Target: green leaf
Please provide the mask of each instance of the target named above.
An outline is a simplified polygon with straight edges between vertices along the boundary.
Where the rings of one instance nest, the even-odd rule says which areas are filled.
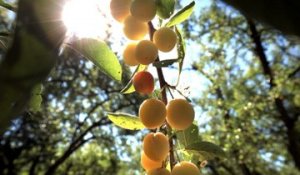
[[[131,79],[127,84],[121,91],[121,93],[125,94],[129,94],[135,92],[135,89],[132,83],[132,79],[134,75],[138,72],[145,70],[147,67],[146,65],[142,65],[140,64],[136,69],[132,75]]]
[[[175,26],[175,31],[177,35],[178,39],[177,49],[179,66],[179,73],[177,83],[178,84],[180,80],[180,76],[182,71],[184,59],[185,58],[185,54],[186,48],[184,39],[180,30],[176,27]]]
[[[26,32],[27,31],[20,31],[19,34],[20,38],[18,43],[20,48],[19,53],[20,51],[20,58],[13,58],[16,59],[15,63],[13,67],[9,68],[10,76],[13,77],[19,77],[17,78],[26,77],[35,77],[32,82],[27,81],[28,86],[34,86],[38,81],[35,80],[39,80],[48,75],[47,73],[51,70],[55,63],[55,59],[52,58],[55,57],[55,56],[52,51],[43,44],[41,42],[36,36]],[[11,51],[14,52],[16,51]]]
[[[158,68],[165,67],[167,67],[171,65],[176,62],[178,62],[178,59],[169,59],[167,60],[160,61],[158,62],[154,62],[153,65],[154,66]]]
[[[106,44],[102,41],[101,41],[94,39],[82,39],[72,43],[73,48],[81,54],[86,58],[91,61],[104,73],[113,79],[119,81],[121,81],[122,75],[122,70],[121,66],[117,57]]]
[[[120,92],[124,94],[129,94],[135,92],[135,89],[132,82],[132,78],[127,84]]]
[[[300,107],[300,94],[295,94],[294,99],[293,100],[296,106]]]
[[[41,109],[40,108],[42,101],[42,86],[43,88],[42,84],[37,84],[39,85],[36,85],[33,89],[31,93],[31,96],[29,102],[29,110],[33,112],[37,112]]]
[[[181,131],[177,131],[176,134],[178,140],[180,144],[182,144],[185,148],[187,145],[191,145],[192,143],[201,141],[201,139],[199,135],[199,131],[197,126],[194,124],[193,124],[188,128],[186,129]]]
[[[185,147],[185,151],[186,150],[191,153],[195,154],[207,160],[211,159],[215,157],[225,157],[226,155],[226,153],[218,146],[210,142],[200,141],[201,142],[196,142],[189,145]]]
[[[42,96],[40,95],[34,95],[30,98],[29,105],[29,110],[33,112],[37,112],[41,109],[40,108],[42,101]]]
[[[7,9],[15,12],[16,11],[17,11],[15,7],[7,3],[2,0],[0,0],[0,6]]]
[[[157,14],[160,18],[165,19],[169,18],[174,12],[175,6],[175,0],[156,0],[157,12]]]
[[[137,116],[133,116],[129,114],[117,113],[108,113],[108,118],[116,125],[122,128],[130,130],[140,130],[145,128],[145,127]]]
[[[195,5],[195,2],[193,1],[188,5],[184,7],[184,8],[179,11],[173,16],[171,18],[165,25],[166,27],[170,27],[180,23],[184,21],[189,18],[189,17],[192,13]]]
[[[41,95],[42,94],[42,90],[43,86],[42,84],[39,84],[35,85],[32,91],[32,94],[35,95]]]

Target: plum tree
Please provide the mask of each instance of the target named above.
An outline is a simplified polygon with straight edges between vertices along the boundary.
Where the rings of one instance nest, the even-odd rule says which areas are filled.
[[[129,44],[128,44],[124,50],[123,55],[125,65],[126,63],[129,66],[135,66],[139,64],[137,60],[135,55],[135,51],[137,43],[131,43]]]
[[[154,0],[134,0],[131,5],[130,9],[131,15],[144,22],[146,22],[150,21],[155,17],[156,13],[156,5]]]
[[[144,152],[147,156],[149,158],[154,161],[162,161],[167,157],[169,150],[169,146],[168,137],[163,134],[164,133],[158,132],[156,133],[150,133],[146,135],[143,141],[143,148]]]
[[[128,39],[135,40],[140,40],[145,37],[145,36],[148,32],[148,27],[147,23],[143,22],[142,22],[138,20],[134,17],[130,15],[126,17],[124,21],[123,31],[125,35]]]
[[[153,92],[154,88],[154,79],[151,73],[150,73],[146,71],[143,71],[136,73],[134,77],[133,78],[133,85],[136,91],[142,94],[149,94]]]
[[[135,54],[138,62],[144,65],[148,65],[154,62],[156,59],[158,55],[158,50],[156,46],[151,41],[147,40],[141,40],[137,45]]]
[[[130,10],[131,0],[111,0],[110,7],[111,13],[113,18],[118,21],[122,23],[127,16],[130,15]]]
[[[154,169],[147,172],[147,175],[171,175],[170,171],[165,168],[157,168],[159,169]]]
[[[177,37],[175,32],[171,29],[167,27],[163,27],[161,28],[155,32],[153,37],[153,41],[156,46],[160,51],[167,52],[171,51],[175,46],[177,42]]]
[[[166,109],[165,105],[162,101],[155,99],[146,99],[141,105],[139,109],[139,116],[142,123],[149,129],[154,129],[159,127],[165,122],[166,116]]]
[[[197,167],[197,166],[190,162],[184,161],[181,162],[177,164],[176,164],[172,170],[171,175],[200,175],[200,171]]]
[[[142,151],[141,158],[141,164],[143,168],[147,171],[154,169],[161,168],[162,166],[162,162],[160,161],[154,161],[147,157],[145,153],[143,152]]]
[[[184,99],[174,99],[170,101],[167,106],[167,121],[172,128],[179,130],[183,130],[189,127],[192,123],[193,122],[195,113],[192,105]]]

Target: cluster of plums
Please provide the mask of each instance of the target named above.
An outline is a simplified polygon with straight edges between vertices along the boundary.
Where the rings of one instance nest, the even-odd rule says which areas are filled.
[[[155,129],[160,127],[161,126],[167,121],[170,126],[174,129],[179,130],[183,130],[189,127],[192,123],[194,119],[194,110],[192,106],[189,102],[184,99],[174,99],[170,101],[167,105],[167,106],[161,101],[157,99],[152,98],[146,100],[140,105],[139,112],[139,116],[141,121],[144,125],[146,127],[149,129]]]
[[[174,129],[183,130],[189,127],[192,123],[194,119],[194,109],[190,103],[183,99],[174,99],[170,101],[166,106],[162,101],[155,99],[151,98],[144,101],[141,105],[139,109],[139,117],[142,123],[149,129],[155,129],[165,124],[165,120]],[[143,142],[143,151],[141,155],[141,164],[143,168],[147,171],[147,175],[199,175],[200,173],[198,168],[193,164],[189,162],[184,161],[179,163],[173,168],[171,174],[167,169],[163,167],[163,163],[166,159],[170,150],[169,145],[169,141],[167,136],[160,132],[150,133],[145,136]]]
[[[187,161],[183,161],[175,165],[171,172],[164,167],[163,168],[163,163],[167,156],[169,151],[169,145],[168,138],[164,134],[160,132],[155,132],[157,133],[150,133],[146,135],[143,141],[143,151],[141,157],[141,164],[143,168],[147,171],[147,175],[200,175],[200,170],[192,163]]]
[[[133,41],[126,46],[123,53],[124,63],[130,66],[135,66],[140,64],[144,65],[148,65],[154,62],[158,56],[158,51],[167,52],[171,51],[175,46],[177,42],[177,36],[173,29],[167,27],[163,27],[154,32],[152,41],[144,38],[149,32],[148,23],[156,16],[156,5],[155,0],[111,0],[110,8],[112,16],[118,21],[123,24],[123,31],[126,37]],[[172,129],[183,130],[189,127],[192,123],[194,119],[194,110],[191,104],[184,99],[172,99],[166,106],[162,101],[152,98],[146,100],[140,105],[139,112],[139,118],[146,128],[151,129],[156,129],[166,124],[166,121]],[[169,144],[168,137],[160,132],[146,134],[143,143],[143,151],[141,155],[141,163],[143,168],[147,171],[147,175],[199,175],[200,173],[198,168],[192,163],[184,161],[177,164],[173,169],[171,173],[165,168],[163,162],[166,160],[169,153]],[[151,73],[146,71],[142,71],[135,74],[132,81],[135,88],[136,92],[143,94],[151,94],[154,89],[154,79]]]
[[[131,66],[135,66],[139,64],[148,65],[154,62],[158,55],[158,50],[164,52],[168,52],[172,50],[175,46],[177,42],[177,38],[176,34],[172,29],[167,27],[163,27],[154,32],[153,38],[153,42],[144,38],[149,34],[149,30],[148,23],[155,17],[156,13],[156,5],[155,0],[112,0],[110,6],[112,15],[115,19],[123,24],[123,31],[125,35],[128,39],[132,40],[132,42],[128,44],[124,50],[123,55],[124,60],[125,64]]]

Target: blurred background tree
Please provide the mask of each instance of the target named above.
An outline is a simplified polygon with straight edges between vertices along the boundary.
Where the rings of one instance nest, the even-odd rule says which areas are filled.
[[[192,98],[194,105],[198,107],[198,124],[202,138],[220,145],[228,154],[226,159],[218,159],[210,160],[202,173],[209,175],[261,175],[269,174],[280,175],[295,175],[300,174],[300,121],[300,52],[299,38],[287,36],[272,28],[245,17],[221,1],[205,1],[206,5],[201,10],[197,9],[192,18],[186,22],[182,26],[187,42],[187,47],[197,48],[197,51],[186,50],[193,56],[193,64],[187,65],[183,72],[196,74],[204,80],[198,84],[205,89]],[[119,129],[111,124],[106,115],[107,111],[129,112],[136,115],[140,103],[145,98],[136,94],[128,95],[123,95],[119,93],[129,79],[130,71],[124,67],[123,83],[116,83],[103,74],[90,62],[68,49],[64,53],[64,57],[59,59],[47,80],[41,87],[37,87],[36,96],[41,97],[38,102],[34,101],[24,113],[14,120],[9,128],[0,138],[0,174],[31,174],[71,174],[109,174],[113,175],[138,174],[142,171],[139,160],[141,133]],[[13,29],[11,12],[0,7],[0,55],[0,62],[6,53],[7,41],[12,37]],[[106,41],[110,43],[115,42],[109,40],[111,34],[108,30]],[[186,5],[186,0],[180,2]]]
[[[243,16],[235,10],[218,1],[212,1],[209,7],[203,9],[199,16],[194,15],[194,19],[187,22],[184,27],[186,35],[191,44],[196,44],[199,51],[199,59],[191,66],[191,70],[196,71],[204,78],[203,82],[207,87],[205,91],[201,92],[201,97],[194,100],[200,105],[203,111],[202,115],[210,118],[209,122],[205,123],[200,126],[203,130],[202,136],[222,145],[228,153],[228,159],[212,161],[208,166],[208,171],[212,174],[241,174],[245,175],[274,174],[299,174],[300,147],[300,132],[299,127],[300,107],[298,102],[300,87],[299,70],[300,62],[299,38],[287,37],[271,28],[257,23],[250,19]],[[196,28],[192,26],[200,26]]]
[[[119,93],[122,87],[121,84],[115,83],[105,76],[91,63],[75,55],[61,59],[42,88],[42,103],[40,107],[37,111],[32,111],[31,108],[15,120],[8,131],[1,138],[1,163],[0,163],[2,174],[20,174],[20,172],[30,172],[30,174],[39,174],[43,172],[47,174],[86,174],[96,174],[117,174],[121,167],[130,167],[132,170],[140,168],[135,161],[123,162],[123,159],[136,156],[135,151],[135,140],[131,137],[137,133],[130,131],[124,131],[112,126],[106,115],[106,111],[115,111],[136,113],[143,98],[136,95],[130,95],[124,96]],[[138,135],[135,139],[139,139]]]

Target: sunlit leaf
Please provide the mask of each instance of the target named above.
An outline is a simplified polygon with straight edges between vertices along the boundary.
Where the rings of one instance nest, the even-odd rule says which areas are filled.
[[[29,110],[33,112],[36,112],[40,110],[40,108],[42,101],[42,96],[40,95],[35,95],[31,97],[29,103]]]
[[[117,57],[111,49],[102,41],[101,41],[94,39],[82,39],[77,41],[72,44],[73,48],[81,54],[86,58],[91,61],[104,73],[115,80],[120,81],[122,76],[122,70],[121,66]]]
[[[165,26],[170,27],[180,23],[184,21],[189,18],[189,16],[192,14],[195,4],[194,0],[193,2],[192,2],[179,11],[173,16],[171,18],[165,25]]]
[[[132,83],[132,79],[134,75],[138,72],[139,72],[144,70],[148,67],[144,65],[139,65],[136,69],[132,75],[132,76],[130,80],[127,84],[121,91],[121,93],[125,94],[129,94],[135,92],[135,89]]]
[[[193,124],[188,128],[186,129],[181,131],[177,131],[176,134],[177,138],[181,145],[182,144],[185,148],[187,145],[191,145],[192,143],[201,141],[199,134],[199,131],[197,125]]]
[[[200,141],[201,142],[196,142],[186,146],[185,149],[189,152],[198,155],[203,158],[209,160],[207,159],[211,159],[215,157],[225,157],[226,155],[224,151],[218,146],[210,142]]]
[[[39,84],[37,85],[33,88],[29,102],[29,110],[33,112],[36,112],[40,110],[40,108],[42,101],[42,84]]]
[[[180,80],[180,76],[182,71],[183,64],[185,56],[185,52],[186,48],[184,39],[181,32],[180,31],[177,27],[175,27],[175,31],[177,35],[178,39],[177,50],[178,55],[179,69],[179,73],[177,83],[178,84]]]
[[[108,113],[108,118],[116,125],[122,128],[130,130],[140,130],[145,128],[145,127],[137,116],[133,116],[129,114],[117,113]]]
[[[175,6],[175,0],[156,0],[157,12],[157,14],[160,18],[165,19],[169,18],[174,12]]]

